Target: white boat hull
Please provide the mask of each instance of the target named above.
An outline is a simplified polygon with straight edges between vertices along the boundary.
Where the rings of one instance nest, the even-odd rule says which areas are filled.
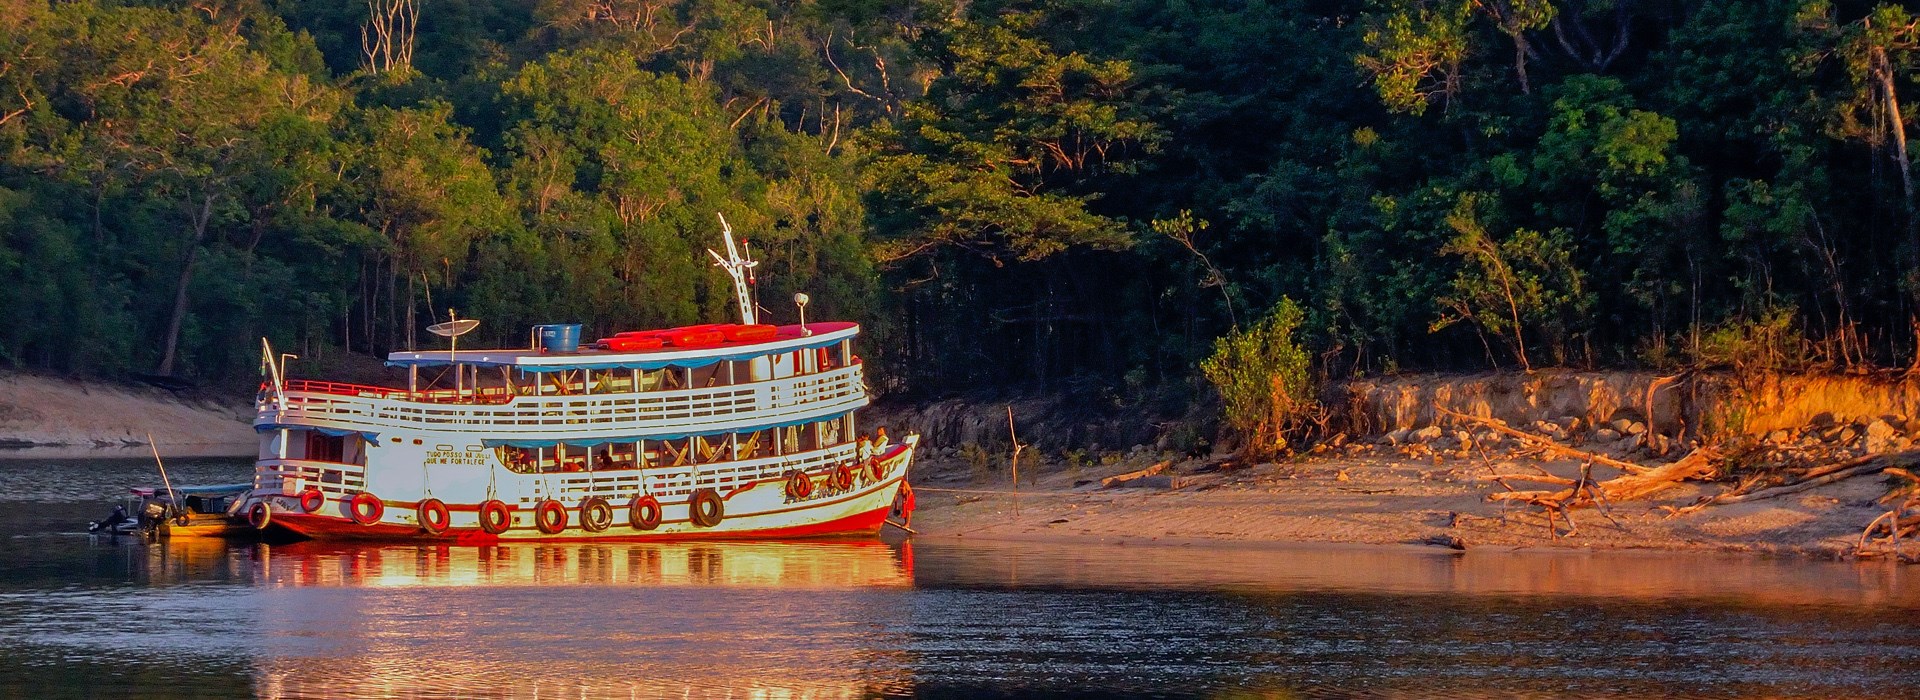
[[[881,529],[907,477],[918,439],[911,436],[862,465],[845,446],[781,457],[691,466],[582,472],[523,474],[505,469],[491,451],[408,450],[412,441],[376,448],[377,468],[290,460],[262,459],[248,507],[263,502],[271,512],[267,524],[315,539],[423,540],[478,544],[508,541],[646,541],[680,539],[767,539],[873,535]],[[695,490],[712,489],[722,504],[719,522],[696,525],[690,509]],[[583,527],[583,504],[598,498],[611,508],[611,521],[600,531]],[[500,500],[508,512],[505,527],[489,533],[481,524],[481,504]],[[632,502],[649,495],[659,504],[659,524],[636,523]],[[564,526],[542,528],[536,520],[539,505],[554,501],[566,512]],[[434,533],[422,523],[428,498],[445,504],[448,521]],[[353,498],[364,492],[380,503],[376,517],[364,501],[357,520]],[[798,497],[789,482],[798,471],[814,486]],[[845,489],[834,483],[842,466],[853,474]],[[418,459],[419,468],[396,467],[394,461]],[[430,436],[419,441],[425,448],[438,448]]]

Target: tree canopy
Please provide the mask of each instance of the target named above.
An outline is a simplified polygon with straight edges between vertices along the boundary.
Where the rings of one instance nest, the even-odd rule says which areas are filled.
[[[590,1],[34,0],[0,5],[0,338],[0,365],[49,371],[220,379],[249,375],[257,336],[306,352],[382,353],[428,344],[417,331],[451,306],[487,320],[476,341],[518,344],[531,322],[586,322],[591,333],[728,318],[727,281],[703,258],[723,215],[763,259],[761,299],[773,319],[791,319],[790,294],[806,290],[822,313],[864,322],[883,387],[934,392],[976,387],[1190,385],[1220,337],[1249,337],[1277,317],[1323,375],[1432,368],[1749,364],[1726,339],[1766,336],[1768,363],[1806,367],[1910,366],[1920,355],[1920,206],[1906,140],[1920,66],[1920,22],[1899,3],[1828,0],[935,0],[616,0]]]

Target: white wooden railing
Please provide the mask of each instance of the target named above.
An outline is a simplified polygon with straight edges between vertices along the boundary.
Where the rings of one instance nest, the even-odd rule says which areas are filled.
[[[824,474],[824,468],[854,463],[858,446],[848,443],[822,449],[788,455],[710,464],[587,472],[553,473],[521,476],[522,482],[532,486],[518,496],[521,503],[533,503],[545,498],[554,498],[571,505],[591,496],[613,499],[625,499],[643,491],[664,499],[690,494],[695,488],[710,487],[724,493],[733,488],[756,482],[785,477],[792,469]]]
[[[317,487],[330,498],[349,495],[365,489],[365,468],[357,465],[298,459],[269,459],[257,461],[253,486],[256,492],[263,490],[284,495],[297,495],[310,485]]]
[[[649,434],[669,435],[690,432],[719,432],[831,417],[866,405],[867,395],[859,363],[828,371],[748,384],[680,390],[569,396],[517,396],[502,404],[452,404],[412,401],[397,396],[366,392],[356,395],[332,392],[287,390],[283,395],[264,394],[254,425],[311,425],[378,432],[394,429],[441,432],[471,432],[490,438],[531,439],[643,438]]]

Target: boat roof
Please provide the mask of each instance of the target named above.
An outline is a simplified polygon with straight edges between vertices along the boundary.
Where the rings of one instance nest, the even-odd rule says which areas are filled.
[[[775,339],[759,341],[729,341],[698,348],[665,347],[648,350],[616,352],[582,346],[577,352],[563,353],[534,349],[448,350],[408,351],[390,353],[386,364],[390,366],[433,366],[455,364],[491,367],[512,367],[528,372],[548,372],[578,370],[634,369],[649,370],[667,367],[700,367],[724,361],[746,360],[768,355],[829,346],[851,338],[858,333],[858,324],[850,322],[830,321],[777,327]]]
[[[214,496],[241,493],[252,489],[253,483],[248,482],[244,483],[192,486],[182,486],[171,489],[176,493],[183,495]],[[129,489],[133,495],[141,497],[151,497],[158,493],[162,493],[167,490],[163,487],[135,487]]]

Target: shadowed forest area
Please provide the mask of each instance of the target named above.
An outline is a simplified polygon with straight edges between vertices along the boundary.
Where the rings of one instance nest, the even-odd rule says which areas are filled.
[[[589,338],[629,328],[730,319],[727,281],[706,256],[723,213],[761,259],[759,299],[772,319],[793,321],[792,292],[812,295],[808,317],[861,320],[881,390],[932,394],[974,387],[1186,387],[1232,329],[1282,328],[1325,377],[1407,369],[1726,366],[1774,370],[1910,366],[1920,334],[1920,229],[1906,135],[1920,97],[1920,24],[1898,4],[1809,0],[923,0],[222,0],[144,2],[0,0],[0,362],[20,369],[96,375],[158,375],[210,382],[254,376],[260,335],[307,358],[438,346],[419,329],[453,309],[484,320],[473,340],[518,346],[533,322],[587,322]]]

